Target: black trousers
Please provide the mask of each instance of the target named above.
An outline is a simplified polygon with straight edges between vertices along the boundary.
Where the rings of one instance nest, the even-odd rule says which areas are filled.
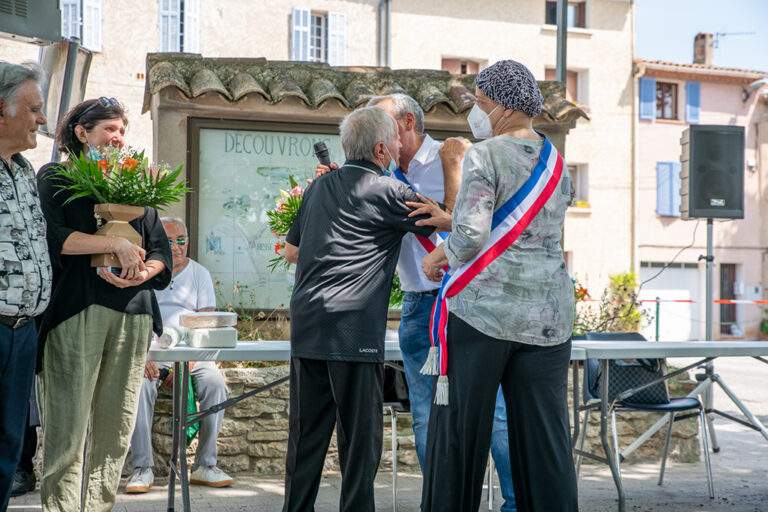
[[[571,348],[571,341],[552,347],[541,347],[492,338],[475,329],[451,313],[448,322],[448,352],[449,406],[432,405],[429,419],[422,503],[422,512],[476,512],[480,505],[483,483],[490,445],[495,399],[500,382],[502,387],[507,409],[511,467],[518,512],[574,512],[578,510],[576,479],[572,456],[567,399],[567,377]]]
[[[13,479],[21,453],[25,430],[29,420],[29,400],[34,374],[37,340],[35,325],[32,321],[16,330],[0,323],[0,511],[4,511],[8,504]]]
[[[383,364],[327,361],[298,358],[292,358],[290,365],[290,404],[289,435],[286,462],[285,497],[283,512],[312,512],[317,495],[325,458],[335,424],[342,477],[342,485],[339,511],[344,512],[375,512],[374,481],[381,456],[383,432]]]

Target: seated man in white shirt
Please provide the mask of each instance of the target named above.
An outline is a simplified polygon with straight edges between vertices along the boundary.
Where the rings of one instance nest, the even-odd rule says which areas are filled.
[[[165,326],[178,326],[181,314],[204,311],[214,311],[216,303],[214,288],[210,274],[203,266],[187,257],[188,232],[183,220],[176,218],[161,218],[162,222],[170,243],[173,257],[173,277],[168,288],[155,292]],[[154,464],[151,439],[153,413],[158,391],[160,371],[170,369],[173,363],[147,361],[135,428],[131,441],[131,454],[134,470],[125,489],[127,493],[146,493],[153,485],[154,476],[152,470]],[[199,439],[195,460],[190,477],[190,483],[215,487],[225,487],[234,483],[233,479],[217,467],[217,439],[224,415],[224,410],[207,416],[200,420]],[[191,375],[201,411],[227,399],[227,390],[225,381],[214,361],[190,363]],[[161,384],[171,387],[173,383],[170,373]]]

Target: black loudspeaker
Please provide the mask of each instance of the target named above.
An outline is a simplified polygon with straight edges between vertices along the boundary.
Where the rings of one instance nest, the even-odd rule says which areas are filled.
[[[681,199],[680,210],[682,219],[710,218],[744,219],[744,166],[745,134],[743,126],[691,125],[683,133],[681,139]]]

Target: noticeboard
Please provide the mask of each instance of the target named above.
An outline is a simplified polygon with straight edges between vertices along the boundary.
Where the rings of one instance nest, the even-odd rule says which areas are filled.
[[[317,163],[313,148],[315,142],[324,141],[328,147],[332,162],[344,162],[337,125],[318,125],[190,119],[190,144],[189,177],[193,192],[189,198],[188,211],[192,241],[190,256],[209,270],[216,285],[219,309],[230,304],[237,308],[262,310],[287,309],[294,280],[293,268],[273,272],[268,268],[269,260],[275,257],[276,238],[267,225],[267,210],[273,209],[281,190],[290,191],[290,175],[302,186],[312,177]]]

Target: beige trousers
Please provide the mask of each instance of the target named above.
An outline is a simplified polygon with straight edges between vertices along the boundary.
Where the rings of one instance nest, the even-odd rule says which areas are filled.
[[[41,497],[43,512],[105,512],[112,509],[135,421],[146,356],[151,338],[152,315],[131,315],[97,305],[92,305],[54,328],[48,335],[45,347],[39,394],[42,398],[43,462]]]

